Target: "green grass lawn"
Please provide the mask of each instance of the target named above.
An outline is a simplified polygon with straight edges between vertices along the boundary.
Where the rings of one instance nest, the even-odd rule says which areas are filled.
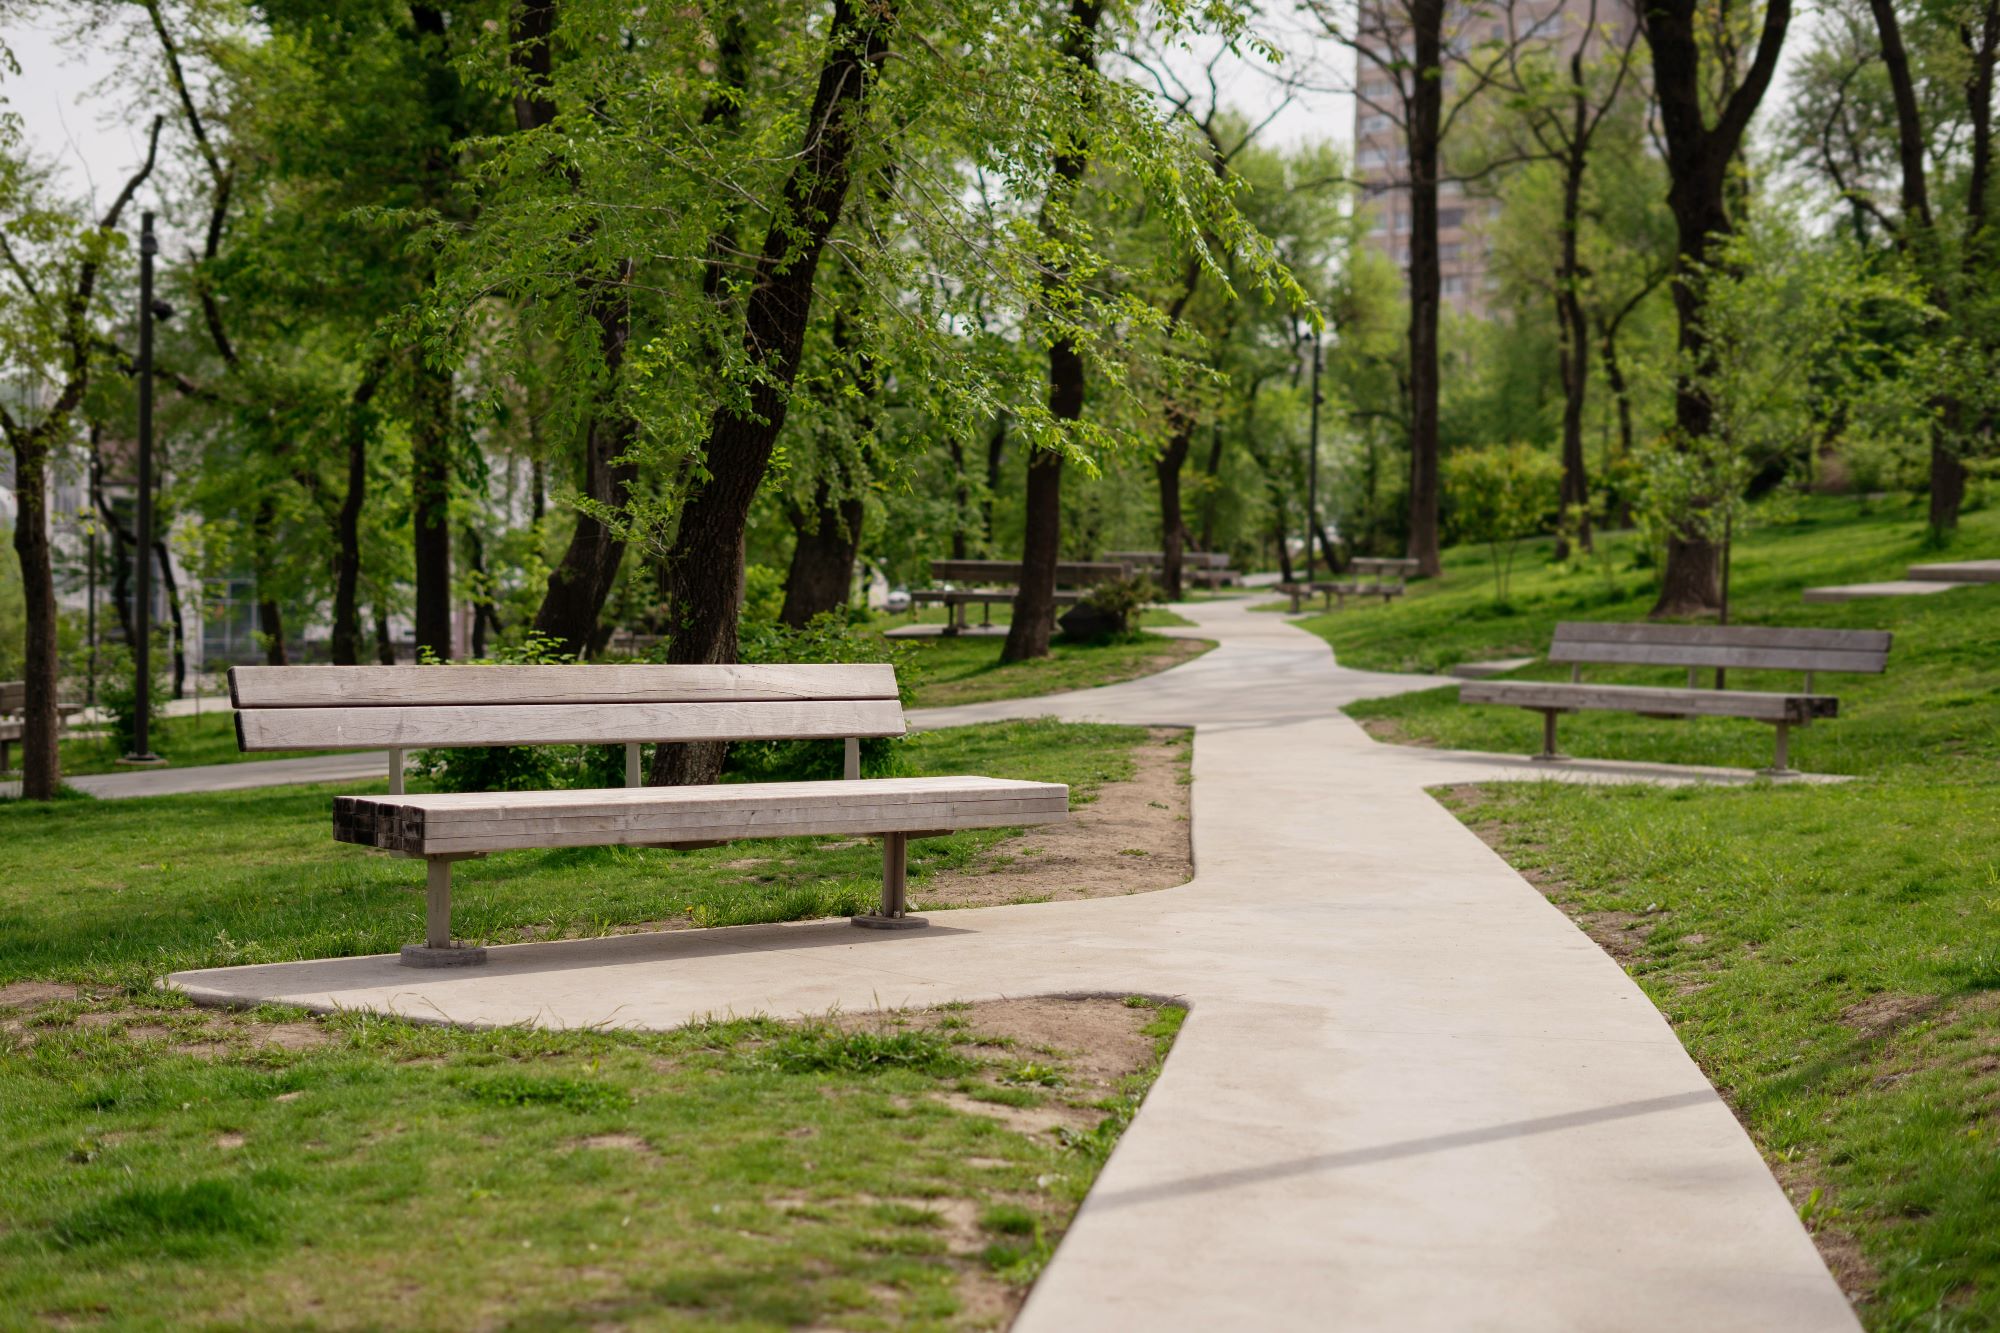
[[[154,751],[170,768],[309,756],[326,751],[272,751],[245,753],[238,749],[232,711],[225,702],[216,701],[213,710],[194,716],[154,719],[149,740]],[[101,736],[68,737],[61,742],[61,764],[64,777],[139,770],[119,763],[120,748],[108,733]]]
[[[419,866],[330,840],[329,799],[379,783],[118,801],[1,802],[0,988],[0,1327],[79,1323],[119,1326],[566,1327],[711,1323],[728,1328],[988,1326],[1000,1317],[989,1293],[1017,1291],[1040,1269],[1152,1074],[1107,1093],[1068,1088],[1064,1060],[931,1019],[874,1035],[834,1024],[726,1023],[669,1034],[464,1032],[351,1013],[322,1020],[283,1010],[219,1016],[152,987],[170,969],[392,950],[420,933]],[[619,848],[514,853],[460,866],[456,927],[483,942],[595,934],[652,923],[713,925],[846,914],[878,895],[879,846],[859,840],[796,838],[690,852]],[[964,772],[1068,782],[1078,803],[1130,773],[1144,730],[1039,721],[924,732],[901,745],[906,772]],[[977,831],[912,843],[913,900],[940,869],[973,863],[1004,831]],[[979,1101],[1005,1108],[1067,1105],[1080,1129],[1029,1135],[977,1111]],[[1136,1001],[1162,1053],[1180,1012]]]
[[[1512,784],[1452,800],[1466,818],[1625,964],[1658,1005],[1765,1152],[1873,1329],[2000,1328],[2000,588],[1964,589],[1931,597],[1806,606],[1803,586],[1896,578],[1908,562],[2000,555],[2000,512],[1975,512],[1946,556],[1924,549],[1920,511],[1902,503],[1864,515],[1842,500],[1811,502],[1801,523],[1755,532],[1738,546],[1735,617],[1741,623],[1892,629],[1896,637],[1884,677],[1822,676],[1819,688],[1840,695],[1842,715],[1796,735],[1794,760],[1807,769],[1858,775],[1854,784],[1651,789]],[[1482,552],[1448,552],[1446,581],[1415,587],[1407,603],[1307,620],[1350,666],[1413,670],[1544,651],[1557,619],[1638,620],[1651,602],[1644,572],[1548,569],[1545,546],[1522,553],[1510,613],[1494,608]],[[1563,719],[1563,748],[1571,754],[1751,766],[1768,762],[1769,728],[1717,720],[1692,723],[1585,714]],[[1539,717],[1517,710],[1463,707],[1442,690],[1352,708],[1411,741],[1518,753],[1537,748]],[[1677,673],[1586,669],[1586,679],[1675,682]],[[1731,685],[1796,688],[1796,678],[1731,672]]]
[[[1214,647],[1214,643],[1140,632],[1126,639],[1094,643],[1074,643],[1055,638],[1048,658],[1008,665],[999,661],[1006,641],[1000,635],[911,640],[920,674],[916,694],[917,707],[936,707],[1023,697],[1101,686],[1152,674],[1196,657]]]

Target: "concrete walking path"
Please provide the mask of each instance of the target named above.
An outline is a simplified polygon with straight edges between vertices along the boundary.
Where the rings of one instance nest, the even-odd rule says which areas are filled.
[[[1435,682],[1337,669],[1325,643],[1237,601],[1178,607],[1221,647],[1171,671],[1116,687],[925,713],[925,726],[1029,715],[1195,725],[1193,823],[1196,878],[1180,888],[1120,898],[937,912],[928,931],[863,933],[840,920],[495,947],[485,968],[416,974],[386,956],[212,970],[169,978],[202,1001],[377,1009],[435,1021],[665,1028],[713,1014],[804,1014],[1051,993],[1149,993],[1184,998],[1191,1015],[1162,1072],[1015,1325],[1026,1333],[1103,1329],[1524,1330],[1825,1330],[1857,1327],[1849,1308],[1759,1154],[1658,1013],[1620,967],[1423,790],[1428,785],[1528,776],[1589,780],[1685,780],[1685,771],[1630,765],[1549,766],[1375,744],[1339,706]]]
[[[366,751],[287,759],[247,761],[241,763],[152,768],[66,777],[65,784],[103,800],[239,790],[282,785],[347,782],[383,777],[387,770],[387,751]],[[0,797],[19,797],[20,783],[0,781]]]

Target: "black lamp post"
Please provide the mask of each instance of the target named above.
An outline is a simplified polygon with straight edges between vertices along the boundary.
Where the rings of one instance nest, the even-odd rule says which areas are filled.
[[[157,251],[153,212],[143,212],[140,245],[140,313],[138,361],[138,484],[136,533],[136,602],[134,613],[135,714],[132,752],[123,758],[125,763],[150,764],[162,762],[150,749],[151,632],[153,541],[153,338],[155,318],[170,318],[173,310],[166,303],[154,301],[154,264]]]

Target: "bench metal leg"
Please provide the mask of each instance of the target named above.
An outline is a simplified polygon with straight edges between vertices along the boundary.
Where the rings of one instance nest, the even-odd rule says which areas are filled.
[[[1789,766],[1789,724],[1784,722],[1775,723],[1775,749],[1773,766],[1760,771],[1762,775],[1775,778],[1800,776],[1799,772]]]
[[[913,929],[929,925],[925,918],[909,915],[907,909],[907,833],[887,833],[883,835],[884,851],[883,887],[880,908],[876,913],[856,915],[850,919],[856,927],[880,929]]]
[[[1543,747],[1541,753],[1531,756],[1534,761],[1543,762],[1555,762],[1567,760],[1568,756],[1560,753],[1556,748],[1557,734],[1557,720],[1561,710],[1546,709],[1541,711],[1543,718]]]
[[[426,939],[423,945],[405,945],[401,951],[400,960],[404,965],[422,967],[445,967],[483,964],[486,960],[485,948],[454,943],[450,930],[452,857],[427,857],[426,908]]]

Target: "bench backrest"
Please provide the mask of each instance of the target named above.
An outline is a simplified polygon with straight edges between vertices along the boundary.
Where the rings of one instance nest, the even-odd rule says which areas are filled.
[[[1206,552],[1184,551],[1182,557],[1183,565],[1188,568],[1220,570],[1229,568],[1231,557],[1227,552]],[[1163,552],[1112,551],[1104,553],[1104,560],[1111,562],[1122,562],[1136,567],[1157,568],[1164,564]]]
[[[905,729],[893,667],[887,664],[815,664],[803,665],[308,666],[231,668],[229,681],[240,749],[401,749],[501,745],[850,738],[902,735]]]
[[[25,710],[26,702],[26,692],[25,681],[0,682],[0,715],[19,713]]]
[[[936,580],[970,584],[1017,584],[1022,566],[1019,561],[993,560],[932,560],[930,564],[931,577]],[[1086,586],[1130,577],[1130,567],[1122,562],[1059,562],[1056,571],[1056,584],[1062,587]]]
[[[1562,622],[1557,626],[1549,655],[1551,663],[1631,664],[1697,668],[1709,667],[1812,672],[1821,671],[1883,673],[1892,637],[1889,632],[1772,627]]]
[[[1356,557],[1350,561],[1350,567],[1356,572],[1380,576],[1393,574],[1399,577],[1407,577],[1416,573],[1419,567],[1419,561],[1409,558],[1388,558]]]

